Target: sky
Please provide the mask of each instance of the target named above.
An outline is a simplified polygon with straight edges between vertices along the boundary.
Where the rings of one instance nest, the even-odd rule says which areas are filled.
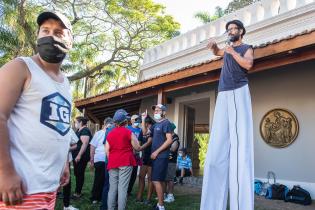
[[[197,27],[203,24],[198,19],[194,18],[194,16],[197,12],[204,11],[210,12],[210,14],[214,14],[216,5],[217,6],[219,6],[225,9],[231,0],[153,0],[154,2],[159,3],[165,6],[166,8],[165,10],[167,14],[172,15],[175,19],[175,20],[181,24],[181,30],[180,28],[181,33],[184,33]]]

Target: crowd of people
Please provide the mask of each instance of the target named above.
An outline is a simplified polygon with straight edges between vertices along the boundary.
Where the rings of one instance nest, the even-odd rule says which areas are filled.
[[[73,129],[71,125],[71,105],[72,101],[70,84],[66,76],[61,72],[61,65],[68,52],[72,48],[73,40],[71,22],[61,13],[49,11],[40,14],[37,19],[38,27],[37,47],[38,53],[31,57],[19,57],[4,65],[0,70],[0,137],[1,141],[0,152],[2,156],[0,160],[0,209],[55,209],[57,189],[63,188],[62,193],[64,210],[77,210],[70,203],[71,199],[81,199],[87,167],[94,171],[94,180],[91,195],[92,204],[101,203],[100,209],[114,210],[117,206],[119,210],[125,209],[128,196],[132,195],[133,187],[139,173],[139,189],[134,200],[150,204],[154,190],[159,198],[155,209],[164,210],[164,201],[169,202],[174,201],[173,189],[176,170],[177,155],[180,144],[178,137],[174,132],[176,126],[166,119],[166,106],[160,104],[153,106],[154,118],[150,117],[147,112],[140,115],[129,116],[125,110],[117,110],[112,118],[106,118],[102,129],[93,135],[88,126],[88,119],[81,116],[75,117]],[[70,166],[72,162],[75,181],[74,192],[71,196]],[[148,192],[146,199],[143,199],[146,177]]]
[[[71,108],[72,100],[70,83],[61,68],[62,63],[73,44],[73,33],[71,23],[63,14],[53,11],[40,13],[37,19],[38,29],[36,47],[37,53],[30,57],[17,57],[0,68],[0,182],[0,210],[23,209],[42,209],[53,210],[55,206],[57,189],[63,187],[64,210],[76,210],[70,204],[71,192],[69,159],[72,160],[76,184],[72,198],[81,199],[84,185],[86,167],[89,166],[95,173],[91,199],[93,203],[101,202],[101,209],[114,210],[117,206],[119,210],[125,209],[128,196],[132,191],[140,165],[139,180],[139,190],[136,196],[136,201],[148,203],[152,200],[152,192],[156,192],[158,200],[155,210],[165,210],[164,202],[174,202],[174,178],[177,172],[179,179],[179,183],[183,183],[183,176],[193,175],[191,160],[183,147],[179,152],[180,142],[174,131],[176,127],[166,117],[166,107],[161,104],[153,106],[154,118],[150,117],[147,113],[130,117],[125,110],[117,110],[112,118],[107,118],[104,122],[104,127],[93,136],[88,127],[88,119],[79,116],[75,120],[76,135],[71,131]],[[221,49],[214,40],[209,40],[208,48],[217,56],[223,57],[223,67],[221,71],[215,110],[205,164],[200,210],[226,210],[228,190],[231,208],[254,210],[254,194],[252,185],[254,174],[253,149],[253,127],[251,103],[247,73],[253,67],[254,53],[252,46],[243,43],[242,39],[246,32],[243,22],[237,20],[226,22],[227,45]],[[148,180],[148,196],[143,200],[146,176]]]
[[[183,184],[183,177],[192,175],[192,163],[185,148],[180,148],[180,141],[178,136],[174,131],[177,127],[166,118],[166,106],[159,104],[152,107],[154,114],[153,118],[145,112],[140,115],[134,115],[130,116],[123,108],[116,111],[113,118],[109,117],[105,119],[102,129],[98,131],[92,136],[91,132],[87,126],[88,119],[80,116],[75,118],[75,123],[76,134],[71,142],[70,152],[72,156],[76,187],[72,199],[80,199],[82,195],[81,191],[84,184],[84,173],[89,162],[90,169],[94,171],[94,180],[90,199],[92,204],[100,204],[100,210],[114,210],[117,206],[119,210],[126,209],[126,203],[128,198],[133,199],[139,203],[143,203],[147,205],[154,205],[152,197],[155,190],[158,201],[154,209],[161,210],[165,209],[164,202],[174,202],[174,184],[178,183],[175,176],[179,176],[179,183]],[[71,186],[70,181],[63,189],[64,210],[78,210],[70,204],[70,196]],[[139,188],[134,198],[132,194],[132,189],[138,176]],[[146,184],[147,188],[147,195],[144,200],[143,196]]]

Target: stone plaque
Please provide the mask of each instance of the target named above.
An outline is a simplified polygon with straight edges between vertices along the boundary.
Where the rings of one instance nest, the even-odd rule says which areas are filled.
[[[283,109],[273,109],[264,115],[261,121],[260,126],[260,132],[262,137],[265,142],[271,146],[275,147],[280,148],[286,147],[293,143],[297,136],[298,135],[299,127],[297,119],[293,113],[287,110]]]

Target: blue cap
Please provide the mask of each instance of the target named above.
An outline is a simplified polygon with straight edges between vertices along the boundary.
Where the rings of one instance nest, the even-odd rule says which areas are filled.
[[[120,124],[121,123],[125,121],[126,119],[127,121],[127,117],[128,113],[123,109],[120,109],[116,111],[114,115],[113,119],[115,122]]]
[[[161,104],[156,104],[158,105],[154,105],[151,107],[153,111],[154,110],[155,110],[156,107],[161,109],[162,111],[166,111],[167,109],[165,105]]]

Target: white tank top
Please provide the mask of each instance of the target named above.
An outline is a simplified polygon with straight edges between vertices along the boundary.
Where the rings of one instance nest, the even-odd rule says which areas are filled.
[[[51,78],[29,57],[20,57],[26,64],[31,74],[30,84],[22,93],[11,113],[8,123],[9,136],[10,140],[10,151],[14,166],[17,172],[21,177],[26,189],[26,194],[31,194],[43,192],[53,192],[57,190],[62,172],[66,161],[70,143],[70,132],[71,92],[69,82],[65,76],[63,83],[58,83]]]

